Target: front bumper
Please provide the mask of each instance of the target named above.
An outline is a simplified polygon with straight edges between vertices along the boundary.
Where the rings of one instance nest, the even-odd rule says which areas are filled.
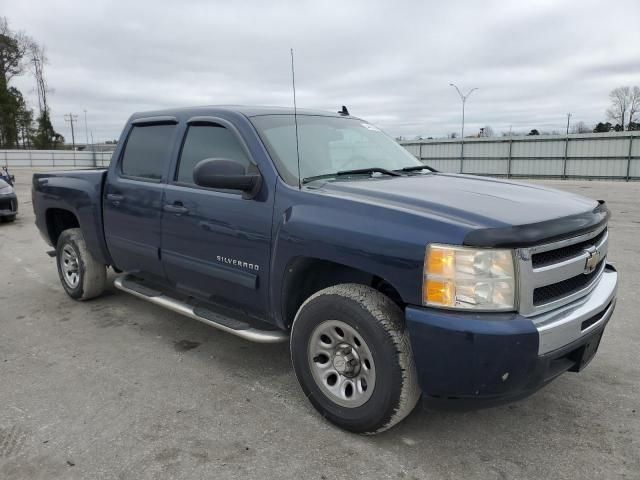
[[[15,193],[0,195],[0,217],[17,215],[18,210],[18,202],[17,197]]]
[[[470,408],[488,406],[509,402],[527,396],[566,371],[579,371],[590,361],[598,346],[602,333],[614,310],[617,290],[617,271],[608,264],[598,284],[588,296],[556,310],[533,317],[525,317],[516,313],[475,313],[447,311],[420,307],[406,307],[405,315],[420,384],[428,404],[444,408]]]

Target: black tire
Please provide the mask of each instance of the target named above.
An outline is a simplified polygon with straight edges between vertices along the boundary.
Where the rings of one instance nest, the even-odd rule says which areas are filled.
[[[102,294],[104,290],[106,282],[106,266],[95,259],[88,250],[81,231],[79,228],[64,230],[58,240],[56,250],[56,260],[59,277],[62,285],[68,295],[72,298],[78,300],[88,300],[96,297]],[[77,261],[77,277],[74,282],[65,278],[65,253],[74,254]]]
[[[291,334],[291,350],[293,367],[298,380],[305,394],[320,414],[339,427],[355,433],[372,434],[381,432],[397,424],[411,412],[420,398],[420,391],[417,381],[414,360],[408,336],[405,331],[402,311],[392,300],[373,288],[357,284],[342,284],[321,290],[306,300],[300,308],[293,323]],[[315,378],[312,369],[313,344],[312,340],[325,325],[330,325],[333,320],[343,322],[361,336],[361,341],[356,341],[356,346],[363,342],[370,352],[375,368],[375,384],[365,403],[358,406],[346,407],[335,402]]]
[[[3,217],[2,218],[3,221],[8,223],[13,222],[16,220],[16,215],[12,215]]]

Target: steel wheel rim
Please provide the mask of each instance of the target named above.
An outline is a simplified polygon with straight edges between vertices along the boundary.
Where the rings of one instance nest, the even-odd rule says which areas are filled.
[[[79,284],[80,277],[79,264],[79,259],[74,249],[69,245],[65,245],[62,250],[59,260],[59,262],[63,278],[65,282],[70,288],[75,289]]]
[[[375,388],[376,374],[372,353],[362,335],[347,323],[337,320],[327,320],[316,326],[310,337],[308,345],[308,358],[309,366],[316,384],[329,399],[340,406],[351,408],[359,407],[369,400]]]

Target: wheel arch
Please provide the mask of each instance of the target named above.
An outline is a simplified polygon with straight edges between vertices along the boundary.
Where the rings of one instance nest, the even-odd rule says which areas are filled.
[[[392,283],[381,277],[370,272],[344,264],[329,260],[318,258],[301,256],[291,259],[284,271],[283,276],[280,300],[280,320],[282,328],[290,329],[296,314],[299,308],[305,300],[315,293],[327,287],[345,283],[355,283],[369,286],[379,291],[387,296],[403,310],[406,305],[399,292]]]
[[[73,228],[80,228],[78,217],[74,212],[68,209],[58,208],[48,208],[45,214],[47,234],[52,245],[55,247],[61,234],[65,230]]]

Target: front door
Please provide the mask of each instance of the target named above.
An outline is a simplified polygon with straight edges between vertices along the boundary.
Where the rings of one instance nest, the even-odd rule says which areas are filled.
[[[108,248],[116,267],[124,271],[135,271],[160,277],[165,277],[160,259],[161,223],[164,190],[163,177],[168,166],[173,144],[173,135],[176,129],[176,124],[155,124],[136,124],[130,130],[123,150],[111,168],[104,191],[104,229]]]
[[[248,168],[255,168],[246,147],[232,126],[222,120],[200,121],[188,125],[173,180],[166,185],[162,226],[162,258],[167,277],[179,290],[262,317],[268,309],[268,284],[271,224],[273,204],[272,196],[267,194],[267,186],[255,199],[244,199],[240,192],[204,188],[196,186],[193,181],[193,169],[199,161],[209,158],[225,158],[241,162]]]

